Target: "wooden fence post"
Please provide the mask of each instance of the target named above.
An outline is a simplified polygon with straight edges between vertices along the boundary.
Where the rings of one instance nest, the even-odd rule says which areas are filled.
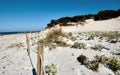
[[[44,75],[44,70],[43,68],[44,64],[43,66],[44,58],[44,47],[43,43],[39,43],[38,45],[38,49],[37,60],[37,75]]]
[[[27,50],[29,57],[30,55],[30,40],[28,34],[26,34],[26,38]]]
[[[38,38],[39,36],[39,31],[38,33]]]

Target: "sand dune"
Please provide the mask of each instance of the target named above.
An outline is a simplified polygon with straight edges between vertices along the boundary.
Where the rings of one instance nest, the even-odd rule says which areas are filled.
[[[105,39],[101,40],[98,38],[97,37],[93,40],[86,40],[87,36],[86,35],[90,33],[84,34],[81,36],[76,32],[80,32],[99,31],[120,31],[120,17],[118,17],[118,18],[106,20],[100,21],[87,20],[84,25],[61,27],[62,28],[62,32],[71,32],[73,33],[73,37],[76,37],[74,41],[71,40],[66,38],[62,38],[62,42],[63,41],[72,45],[75,43],[73,42],[82,42],[86,44],[87,48],[86,50],[79,49],[75,49],[70,47],[58,47],[56,48],[52,51],[50,51],[48,47],[46,47],[44,48],[45,52],[45,59],[44,66],[47,65],[52,64],[56,65],[57,69],[57,75],[114,75],[114,72],[102,64],[99,65],[99,70],[96,72],[93,71],[87,68],[83,65],[82,65],[77,61],[77,57],[81,54],[83,54],[87,56],[89,60],[93,60],[95,55],[101,55],[112,56],[112,53],[117,51],[116,50],[116,49],[120,49],[120,42],[115,43],[111,43],[107,42],[106,41]],[[33,75],[33,71],[32,73],[33,68],[31,64],[30,60],[27,53],[26,42],[25,34],[21,34],[19,35],[6,35],[0,36],[0,75]],[[47,29],[43,31],[42,30],[36,38],[34,36],[35,34],[35,33],[29,34],[30,37],[34,37],[34,38],[30,40],[31,41],[30,46],[31,44],[31,57],[32,63],[35,69],[36,69],[37,63],[37,52],[36,54],[37,48],[37,43],[36,45],[32,45],[33,43],[39,39],[44,38],[46,33],[50,32],[52,30],[57,28],[57,27],[52,27],[54,28]],[[102,51],[96,51],[91,49],[90,47],[95,45],[96,44],[101,44],[111,49],[109,50],[102,49],[104,50]],[[14,43],[23,43],[24,47],[18,48],[17,47],[13,48],[6,48],[10,45]],[[59,26],[58,28],[59,29]],[[77,33],[74,33],[75,32]]]
[[[86,21],[84,25],[77,24],[79,25],[75,26],[66,26],[68,27],[64,26],[62,27],[62,31],[65,32],[84,32],[88,31],[86,32],[93,31],[120,31],[120,17],[118,17],[118,18],[106,20],[100,21],[95,21],[91,20],[91,19]]]

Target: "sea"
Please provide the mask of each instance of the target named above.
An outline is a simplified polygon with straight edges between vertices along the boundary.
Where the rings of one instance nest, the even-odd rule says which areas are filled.
[[[17,31],[19,32],[0,32],[0,35],[6,35],[17,34],[28,33],[32,33],[39,32],[41,31],[19,31],[21,32]]]

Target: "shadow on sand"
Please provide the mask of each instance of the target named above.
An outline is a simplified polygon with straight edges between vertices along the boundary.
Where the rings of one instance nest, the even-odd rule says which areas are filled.
[[[36,73],[36,69],[34,68],[30,55],[29,57],[32,68],[32,71],[33,75],[38,75]]]

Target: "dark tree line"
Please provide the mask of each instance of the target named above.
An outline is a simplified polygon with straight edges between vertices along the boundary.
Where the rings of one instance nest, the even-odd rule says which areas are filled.
[[[114,10],[106,10],[98,12],[98,14],[94,16],[94,20],[105,20],[118,17],[119,15],[120,17],[120,9],[116,11]]]
[[[96,14],[93,14],[81,15],[70,17],[63,17],[56,20],[51,20],[51,21],[48,25],[47,23],[47,28],[53,27],[54,26],[58,24],[65,26],[69,25],[66,23],[71,22],[85,22],[86,18],[87,19],[93,18],[96,22],[96,20],[105,20],[118,17],[119,15],[120,17],[120,9],[117,10],[106,10],[100,11]]]

